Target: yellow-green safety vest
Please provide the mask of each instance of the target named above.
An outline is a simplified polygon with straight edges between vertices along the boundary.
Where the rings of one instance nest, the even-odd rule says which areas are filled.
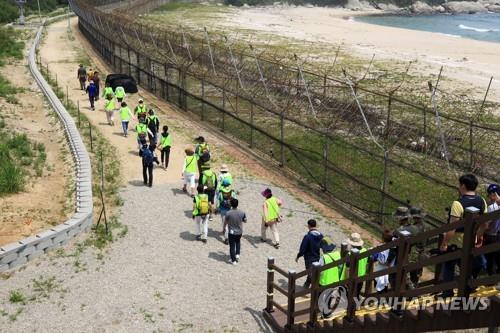
[[[366,257],[358,261],[358,277],[362,277],[362,276],[366,275],[367,271],[368,261],[368,257]],[[365,248],[361,248],[360,253],[360,254],[367,251],[367,249]]]
[[[341,264],[343,265],[335,266],[325,270],[320,273],[320,278],[319,285],[324,286],[329,285],[340,281],[345,280],[346,276],[345,264]],[[340,251],[335,251],[335,252],[324,254],[323,257],[324,265],[326,265],[341,259]]]
[[[265,217],[265,223],[275,220],[279,217],[280,209],[278,202],[278,200],[274,197],[270,197],[272,198],[266,199],[265,204],[267,208],[267,213]]]
[[[172,142],[170,133],[166,136],[161,135],[160,140],[160,144],[162,148],[169,147],[171,147]]]
[[[137,135],[138,136],[143,133],[146,134],[147,134],[147,129],[148,129],[146,124],[140,123],[136,125],[136,129]]]
[[[196,148],[195,154],[199,157],[201,157],[203,153],[203,149],[204,151],[205,149],[209,150],[209,145],[206,143],[200,143]]]
[[[139,105],[138,105],[135,110],[135,114],[137,115],[147,113],[147,110],[146,105],[143,105],[142,107]]]
[[[194,156],[188,156],[185,158],[185,162],[186,166],[185,169],[185,173],[189,173],[194,174],[196,173],[197,163],[197,161],[196,156],[192,155]]]
[[[129,121],[130,119],[130,109],[127,107],[124,107],[120,108],[120,117],[122,121]]]
[[[202,174],[202,185],[206,185],[208,182],[208,178],[212,178],[214,185],[216,181],[216,176],[214,172],[210,169],[209,170],[205,170]]]
[[[196,195],[194,199],[195,199],[195,203],[193,212],[193,216],[198,216],[199,212],[201,198],[205,197],[209,197],[208,196],[207,194],[200,194]]]
[[[105,87],[103,93],[102,97],[103,96],[104,97],[108,95],[114,96],[113,90],[112,87]]]
[[[119,86],[120,87],[116,87],[115,94],[116,97],[118,98],[122,98],[122,99],[124,98],[126,94],[125,95],[125,91],[123,87]]]
[[[115,109],[115,104],[113,99],[109,100],[106,100],[105,105],[105,109],[108,111],[114,111]]]

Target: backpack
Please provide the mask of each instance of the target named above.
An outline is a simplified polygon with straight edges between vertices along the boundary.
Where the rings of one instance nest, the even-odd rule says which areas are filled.
[[[222,193],[222,202],[220,203],[220,207],[224,209],[231,209],[231,205],[230,203],[232,196],[232,190],[231,192],[227,192],[228,196],[226,198],[225,193]]]
[[[209,162],[211,157],[209,152],[206,152],[204,153],[200,156],[200,162],[201,160],[202,164],[204,164],[208,162]]]
[[[153,163],[154,157],[152,151],[148,148],[144,149],[142,151],[143,164],[145,165],[149,165]]]
[[[212,190],[215,189],[215,174],[214,176],[213,172],[211,176],[203,175],[205,176],[207,180],[206,181],[206,185],[208,190]]]
[[[199,199],[199,215],[204,216],[208,214],[209,212],[209,204],[208,197],[209,196],[205,195],[200,198]]]

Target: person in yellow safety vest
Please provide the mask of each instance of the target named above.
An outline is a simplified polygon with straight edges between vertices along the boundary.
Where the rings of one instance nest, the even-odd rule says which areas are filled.
[[[102,97],[107,97],[109,95],[114,96],[114,93],[112,88],[109,84],[108,82],[107,84],[106,82],[105,87],[103,91]]]
[[[198,193],[193,200],[193,211],[192,216],[196,223],[196,240],[200,240],[204,243],[208,242],[207,241],[208,229],[208,218],[210,207],[208,197],[203,186],[199,185],[197,189]]]
[[[114,99],[112,95],[110,94],[108,95],[106,95],[105,106],[105,110],[108,124],[112,126],[114,126],[114,112],[116,107]]]
[[[125,89],[121,86],[117,86],[115,89],[115,97],[116,97],[118,102],[121,103],[126,96]]]
[[[209,146],[206,142],[203,136],[200,136],[195,139],[196,144],[194,152],[197,157],[199,174],[199,179],[201,179],[202,175],[201,175],[203,168],[203,164],[207,164],[210,160],[210,153]]]
[[[187,185],[190,185],[191,196],[194,197],[195,193],[194,194],[195,188],[195,179],[197,172],[197,159],[194,154],[194,150],[190,147],[185,149],[186,158],[185,156],[182,174],[184,181],[183,192],[187,192]]]
[[[260,194],[265,197],[265,200],[263,206],[262,222],[261,227],[261,241],[266,243],[266,231],[268,227],[271,231],[273,236],[273,246],[277,249],[279,249],[280,245],[279,235],[277,225],[281,220],[282,218],[280,214],[281,208],[283,201],[273,196],[271,189],[267,188]]]
[[[142,146],[142,142],[140,141],[145,141],[147,136],[150,131],[147,126],[145,122],[145,118],[143,117],[139,119],[139,123],[135,126],[135,128],[137,135],[137,139],[138,147],[140,150]]]
[[[205,164],[203,166],[203,170],[201,179],[199,183],[206,188],[205,192],[209,198],[209,202],[211,203],[211,207],[215,207],[215,194],[217,186],[217,177],[214,171],[210,169],[209,165]],[[211,208],[209,216],[209,220],[212,221],[213,219],[213,209]]]
[[[171,151],[172,142],[171,133],[170,135],[168,126],[164,125],[163,127],[163,131],[160,135],[159,144],[159,149],[161,152],[161,163],[166,171],[167,167],[168,168],[169,163],[170,149]]]
[[[147,115],[147,108],[142,98],[140,100],[139,98],[138,104],[134,110],[134,113],[138,119],[143,116],[146,117]]]
[[[128,137],[128,128],[131,117],[133,116],[131,111],[126,102],[122,102],[121,105],[119,112],[122,125],[123,133],[124,137]]]
[[[327,269],[320,272],[319,285],[322,286],[328,286],[346,279],[346,264],[341,264]],[[324,266],[341,259],[341,254],[340,250],[335,250],[336,247],[329,236],[324,236],[321,242],[321,248],[323,253],[320,258],[319,265]],[[335,313],[335,309],[333,309],[329,306],[320,306],[321,314],[323,318],[329,318]],[[324,292],[320,294],[319,304],[328,305],[331,301],[331,293]],[[342,302],[346,300],[345,296],[343,300],[341,297],[347,295],[335,295],[340,298],[334,301]],[[342,309],[342,306],[337,306],[336,308]]]
[[[353,249],[357,249],[359,251],[359,255],[367,251],[367,249],[363,247],[364,242],[361,238],[360,234],[358,233],[352,233],[349,239],[347,240],[352,252]],[[358,261],[358,267],[357,271],[358,277],[361,277],[366,275],[368,266],[368,261],[369,257],[364,257]],[[358,286],[358,294],[359,294],[363,286],[362,282]]]

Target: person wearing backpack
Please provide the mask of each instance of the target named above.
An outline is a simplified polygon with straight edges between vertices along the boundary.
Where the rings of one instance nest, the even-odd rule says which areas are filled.
[[[225,179],[219,188],[219,191],[217,197],[217,210],[221,217],[221,222],[224,227],[225,218],[227,213],[231,208],[231,200],[236,198],[236,194],[234,190],[230,188],[230,183]],[[228,232],[227,228],[223,228],[224,243],[228,245]]]
[[[200,136],[194,140],[198,143],[196,145],[194,150],[196,157],[197,155],[198,163],[199,178],[201,181],[203,167],[205,164],[205,169],[208,164],[210,160],[210,151],[208,143],[206,143],[204,137]]]
[[[159,148],[161,151],[161,162],[164,167],[165,171],[168,168],[169,162],[170,153],[172,142],[171,136],[168,130],[169,130],[168,126],[164,125],[166,126],[163,126],[163,131],[160,135],[159,144]]]
[[[137,136],[137,141],[139,149],[142,145],[141,144],[142,139],[146,139],[147,134],[151,134],[150,131],[145,122],[145,118],[144,117],[140,117],[138,122],[135,127],[136,132]]]
[[[154,142],[157,143],[157,136],[159,132],[159,129],[160,123],[159,119],[155,114],[153,109],[150,109],[146,118],[146,123],[148,127],[152,134],[149,137],[150,142]]]
[[[91,109],[93,112],[95,109],[94,104],[97,96],[98,96],[97,88],[93,81],[91,80],[89,84],[86,88],[86,91],[88,95]]]
[[[109,94],[106,96],[105,105],[105,110],[107,118],[107,121],[110,126],[114,126],[114,120],[115,102],[113,97],[114,96]]]
[[[104,87],[102,97],[106,98],[109,95],[114,96],[114,93],[112,87],[108,84],[110,83],[105,83],[105,89]]]
[[[208,197],[203,186],[199,185],[197,189],[198,193],[193,200],[193,211],[192,216],[195,221],[196,225],[196,240],[200,240],[204,243],[208,242],[207,241],[208,231],[208,218],[210,210],[211,209]]]
[[[195,179],[197,172],[197,159],[192,148],[190,147],[185,149],[186,158],[185,156],[182,172],[182,176],[184,179],[183,192],[188,192],[187,187],[189,184],[191,197],[195,197]]]
[[[210,202],[213,207],[215,203],[215,194],[217,186],[217,178],[215,172],[209,168],[203,170],[200,184],[205,187],[206,187],[206,191],[205,192],[208,196]],[[209,215],[209,220],[212,221],[213,219],[213,213],[212,208]]]
[[[298,262],[299,258],[304,257],[305,269],[309,271],[306,280],[303,286],[305,288],[309,288],[311,283],[311,273],[310,269],[313,263],[314,262],[318,262],[320,258],[321,241],[323,237],[322,233],[317,229],[317,223],[315,219],[311,219],[307,221],[308,231],[303,238],[298,252],[295,261]]]
[[[260,194],[265,197],[265,201],[263,205],[263,209],[261,231],[261,241],[266,243],[266,232],[268,227],[271,231],[273,236],[273,246],[278,250],[280,246],[279,239],[279,235],[277,225],[280,222],[282,218],[280,214],[282,204],[284,203],[279,199],[273,196],[271,189],[267,188]]]
[[[153,181],[153,168],[154,156],[153,152],[150,148],[146,143],[144,143],[141,150],[139,152],[140,157],[142,157],[143,175],[144,186],[145,185],[149,185],[147,186],[152,187]]]

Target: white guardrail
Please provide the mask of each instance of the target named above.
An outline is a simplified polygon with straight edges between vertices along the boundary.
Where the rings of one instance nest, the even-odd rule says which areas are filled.
[[[92,224],[93,209],[92,186],[91,178],[92,174],[90,158],[73,119],[37,68],[36,59],[36,50],[40,42],[43,30],[43,26],[39,28],[28,56],[29,67],[33,77],[58,115],[64,127],[65,132],[74,160],[75,165],[76,197],[76,210],[74,215],[67,221],[50,229],[24,239],[0,247],[0,273],[30,261],[51,249],[64,245],[71,239],[83,231],[89,230]]]

